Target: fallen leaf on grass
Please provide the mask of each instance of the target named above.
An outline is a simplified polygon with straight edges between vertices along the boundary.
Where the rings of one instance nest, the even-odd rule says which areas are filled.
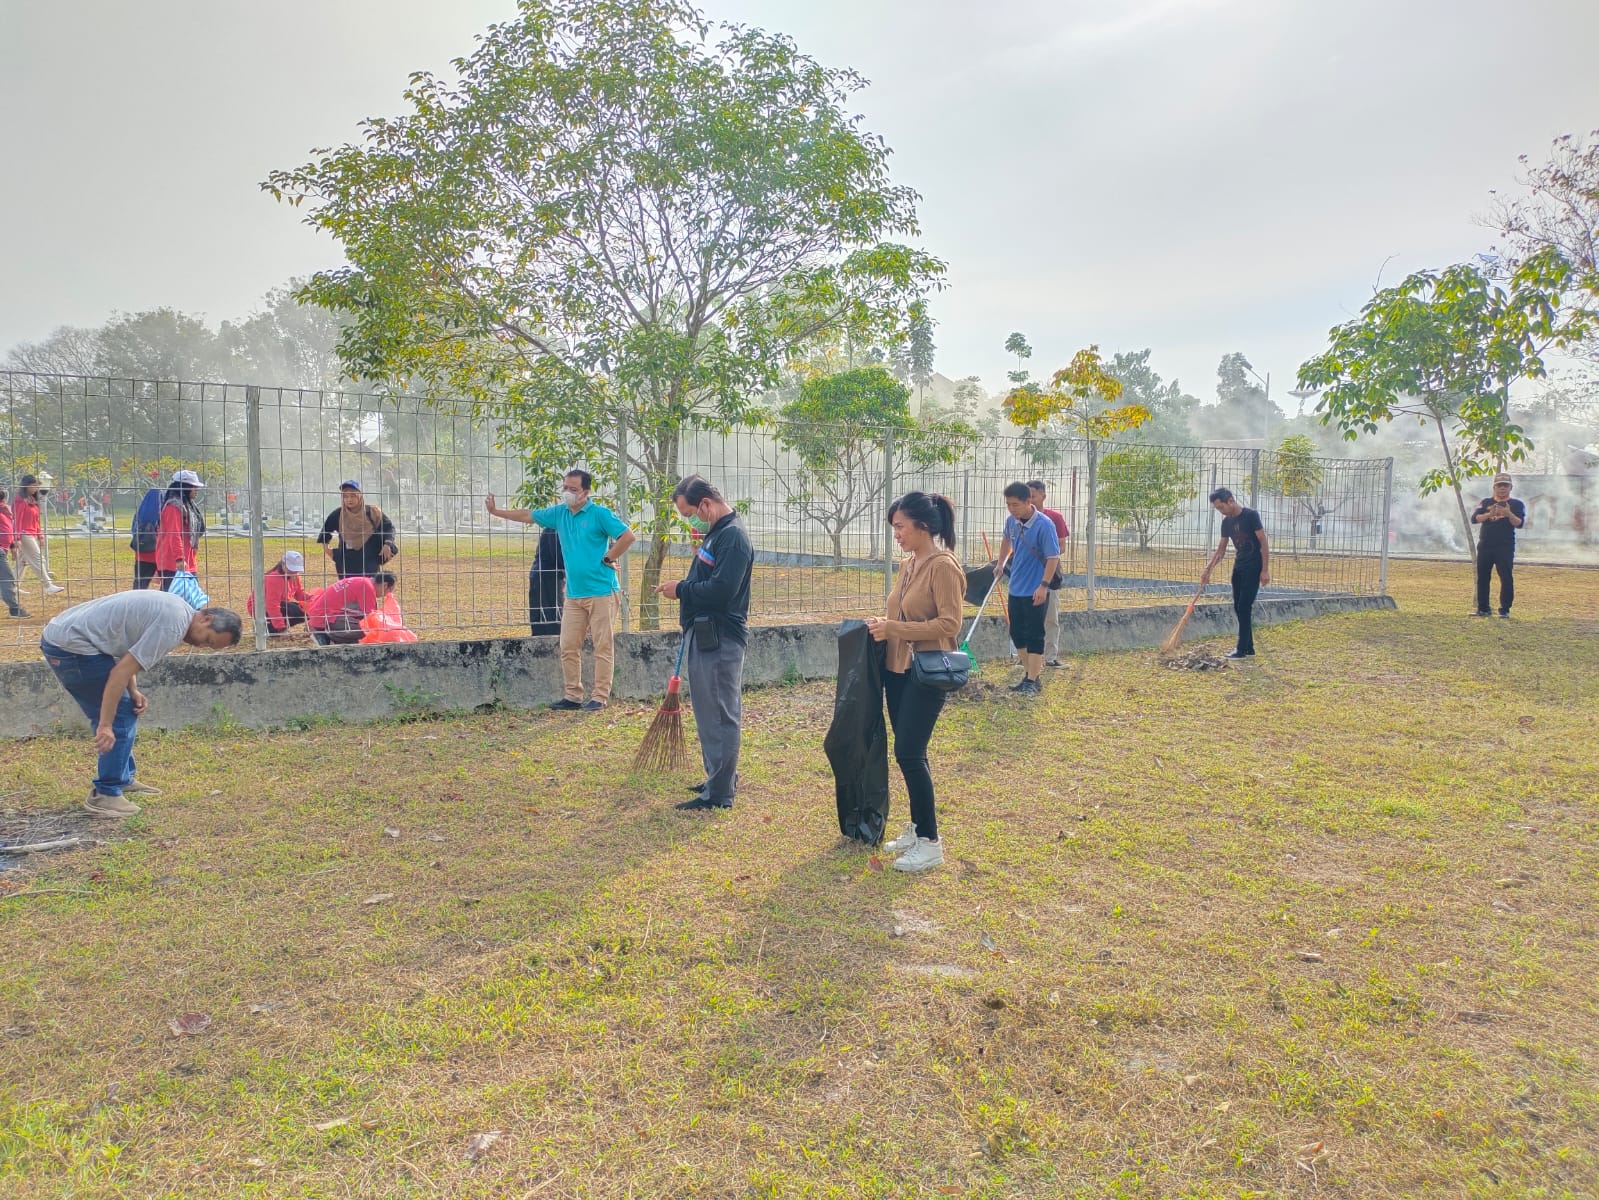
[[[883,870],[883,863],[878,855],[874,854],[869,857],[867,865],[869,870],[879,872]]]
[[[1524,880],[1518,877],[1512,876],[1494,880],[1495,885],[1501,888],[1518,888],[1524,886]]]
[[[179,1015],[169,1020],[169,1027],[175,1037],[195,1036],[203,1032],[211,1026],[212,1020],[208,1015],[196,1012],[187,1012]]]
[[[1496,899],[1491,902],[1491,906],[1494,910],[1507,913],[1515,913],[1517,910],[1509,904],[1500,900]]]
[[[363,906],[372,906],[396,898],[396,893],[385,892],[375,894],[369,897],[362,902]]]
[[[312,1124],[310,1128],[317,1132],[326,1132],[349,1125],[352,1119],[346,1116]]]
[[[1529,727],[1534,723],[1535,717],[1528,715],[1525,715],[1518,717],[1518,724],[1523,727]]]
[[[1305,949],[1300,949],[1295,952],[1297,958],[1301,961],[1311,963],[1320,963],[1324,961],[1323,956],[1319,953]]]
[[[1296,1159],[1303,1165],[1311,1165],[1323,1161],[1330,1156],[1330,1152],[1325,1148],[1323,1140],[1300,1147],[1296,1154]]]
[[[502,1131],[496,1130],[475,1134],[468,1141],[465,1156],[468,1161],[475,1161],[490,1150],[504,1135]]]
[[[208,796],[211,797],[219,796],[223,793],[221,789],[214,789],[208,792]]]
[[[175,847],[180,843],[178,837],[168,837],[159,839],[153,844],[160,849],[171,849]]]
[[[982,933],[979,938],[979,945],[985,952],[994,953],[998,953],[998,946],[994,939],[987,933]]]
[[[476,905],[482,903],[483,899],[481,896],[469,895],[464,895],[460,898],[463,904],[470,906]]]
[[[1191,1087],[1198,1083],[1202,1077],[1200,1074],[1190,1074],[1183,1077],[1183,1085],[1186,1087]]]
[[[397,839],[401,837],[401,832],[398,828],[392,827],[384,827],[383,834],[386,838]]]
[[[895,938],[904,938],[906,931],[904,926],[896,924],[892,927],[891,936]]]
[[[249,1011],[251,1015],[265,1015],[270,1013],[279,1007],[279,1002],[273,1001],[254,1003],[250,1005]]]

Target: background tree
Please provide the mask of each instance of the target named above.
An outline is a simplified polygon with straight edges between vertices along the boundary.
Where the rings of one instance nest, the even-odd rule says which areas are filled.
[[[1054,374],[1047,389],[1023,383],[1012,389],[1002,404],[1012,424],[1028,430],[1103,439],[1141,425],[1150,419],[1150,412],[1139,404],[1119,405],[1123,384],[1105,369],[1096,345],[1076,352],[1070,364]]]
[[[917,300],[909,306],[907,316],[906,347],[910,377],[917,387],[919,401],[925,403],[926,390],[934,372],[935,345],[933,331],[936,322],[930,317],[926,300]]]
[[[1284,438],[1268,461],[1262,482],[1265,489],[1291,501],[1294,512],[1304,512],[1308,519],[1310,548],[1315,549],[1322,533],[1324,519],[1342,505],[1343,500],[1332,502],[1325,492],[1325,471],[1313,440],[1307,435],[1297,434]]]
[[[657,623],[655,584],[677,521],[666,498],[676,481],[685,430],[724,430],[759,416],[758,397],[807,343],[832,330],[903,323],[905,309],[942,275],[940,261],[885,239],[916,234],[915,193],[889,181],[887,146],[849,112],[859,75],[818,65],[785,37],[738,25],[713,28],[683,0],[523,0],[516,18],[490,28],[472,55],[455,63],[454,82],[418,73],[406,93],[409,115],[365,122],[362,143],[326,152],[302,168],[274,173],[263,186],[280,199],[309,206],[307,222],[338,239],[351,266],[313,277],[301,297],[352,317],[340,341],[341,358],[353,374],[470,398],[506,422],[502,440],[530,458],[535,478],[585,458],[606,475],[617,450],[618,417],[625,419],[630,473],[641,480],[648,552],[641,581],[641,625]]]
[[[1570,264],[1554,250],[1539,252],[1518,267],[1507,288],[1493,285],[1476,266],[1457,265],[1438,272],[1417,272],[1393,288],[1379,290],[1357,319],[1330,330],[1328,350],[1300,366],[1299,386],[1322,390],[1316,406],[1324,423],[1336,425],[1350,441],[1400,417],[1434,427],[1444,463],[1421,476],[1421,495],[1452,489],[1473,562],[1477,553],[1462,488],[1463,479],[1485,474],[1507,461],[1520,461],[1531,447],[1521,428],[1509,419],[1507,399],[1511,383],[1544,375],[1544,351],[1582,340],[1592,316],[1580,308],[1562,311],[1562,297],[1574,278]]]
[[[1137,405],[1150,412],[1150,419],[1131,430],[1118,435],[1122,439],[1134,438],[1141,442],[1166,445],[1186,445],[1195,443],[1189,422],[1201,404],[1197,398],[1184,392],[1177,380],[1166,381],[1149,365],[1152,351],[1148,348],[1137,351],[1118,353],[1104,367],[1105,373],[1121,384],[1120,398],[1124,403]]]
[[[1024,365],[1026,360],[1032,356],[1033,350],[1024,335],[1019,332],[1011,332],[1003,345],[1006,352],[1014,355],[1017,360],[1016,369],[1007,373],[1010,382],[1016,386],[1025,385],[1031,377]]]
[[[1585,138],[1566,135],[1553,140],[1548,161],[1534,166],[1527,155],[1520,156],[1520,182],[1526,194],[1512,197],[1496,197],[1488,221],[1505,239],[1499,268],[1506,277],[1541,251],[1555,251],[1572,266],[1574,287],[1599,303],[1599,129]],[[1582,347],[1593,362],[1599,362],[1599,340],[1588,339]]]
[[[1097,512],[1119,526],[1131,528],[1137,532],[1140,550],[1146,550],[1160,528],[1178,516],[1187,502],[1197,495],[1191,473],[1172,455],[1154,447],[1130,446],[1104,455],[1097,468]]]
[[[881,367],[871,367],[806,382],[799,398],[785,405],[773,433],[778,443],[795,454],[800,463],[797,487],[789,503],[801,518],[817,522],[832,541],[834,570],[843,569],[845,531],[863,516],[880,518],[887,505],[883,452],[887,434],[893,433],[897,471],[915,471],[957,462],[977,441],[977,431],[964,421],[953,419],[914,420],[910,411],[908,390]]]

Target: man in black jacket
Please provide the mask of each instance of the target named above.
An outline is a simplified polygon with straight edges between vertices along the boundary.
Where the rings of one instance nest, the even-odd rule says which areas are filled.
[[[1493,478],[1493,495],[1481,501],[1472,515],[1472,523],[1479,526],[1479,541],[1476,560],[1476,608],[1474,616],[1490,617],[1490,591],[1491,573],[1497,568],[1500,582],[1499,616],[1508,620],[1514,596],[1513,570],[1516,530],[1525,524],[1525,507],[1521,501],[1511,497],[1512,480],[1510,474],[1500,473]]]
[[[682,581],[660,583],[657,592],[680,603],[680,626],[686,639],[685,666],[706,777],[695,798],[675,806],[688,811],[732,808],[741,742],[741,676],[747,633],[753,549],[749,538],[733,510],[714,486],[697,475],[682,479],[672,496],[679,514],[702,536],[689,573]]]

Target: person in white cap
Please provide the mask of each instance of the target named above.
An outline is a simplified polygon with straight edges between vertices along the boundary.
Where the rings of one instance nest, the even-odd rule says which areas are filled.
[[[1517,530],[1524,525],[1526,512],[1523,502],[1511,497],[1512,477],[1502,471],[1493,478],[1493,495],[1481,501],[1472,515],[1472,523],[1479,527],[1479,541],[1476,559],[1476,607],[1473,616],[1490,617],[1490,585],[1492,572],[1497,569],[1500,583],[1499,616],[1508,620],[1514,597],[1513,568]]]
[[[289,550],[284,553],[280,562],[264,573],[265,610],[269,634],[274,635],[286,635],[293,626],[305,623],[309,596],[303,585],[304,558],[300,551]],[[247,611],[252,617],[255,613],[256,598],[253,591],[247,602]]]
[[[205,531],[205,522],[198,503],[198,492],[204,485],[194,470],[183,469],[175,472],[164,494],[155,552],[156,571],[155,580],[162,590],[167,590],[175,574],[182,569],[197,574],[197,546]]]

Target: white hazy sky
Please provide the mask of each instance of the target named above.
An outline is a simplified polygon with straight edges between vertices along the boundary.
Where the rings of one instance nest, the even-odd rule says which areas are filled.
[[[894,149],[896,177],[921,191],[925,246],[950,262],[949,288],[936,299],[940,371],[1003,386],[1005,335],[1020,328],[1035,344],[1034,373],[1044,375],[1089,341],[1108,351],[1153,346],[1156,369],[1208,399],[1220,355],[1243,349],[1283,399],[1298,363],[1321,347],[1326,328],[1357,310],[1389,256],[1384,279],[1470,257],[1492,240],[1476,222],[1495,188],[1513,187],[1518,153],[1540,158],[1552,137],[1599,127],[1599,2],[1590,0],[1162,0],[708,0],[709,15],[786,31],[823,63],[854,66],[873,81],[857,105]],[[514,12],[514,0],[146,0],[0,0],[0,350],[64,324],[98,324],[111,313],[168,305],[218,320],[247,315],[270,287],[338,261],[338,250],[256,189],[270,169],[301,163],[311,148],[351,140],[361,117],[396,113],[409,71],[446,68],[483,27]]]

